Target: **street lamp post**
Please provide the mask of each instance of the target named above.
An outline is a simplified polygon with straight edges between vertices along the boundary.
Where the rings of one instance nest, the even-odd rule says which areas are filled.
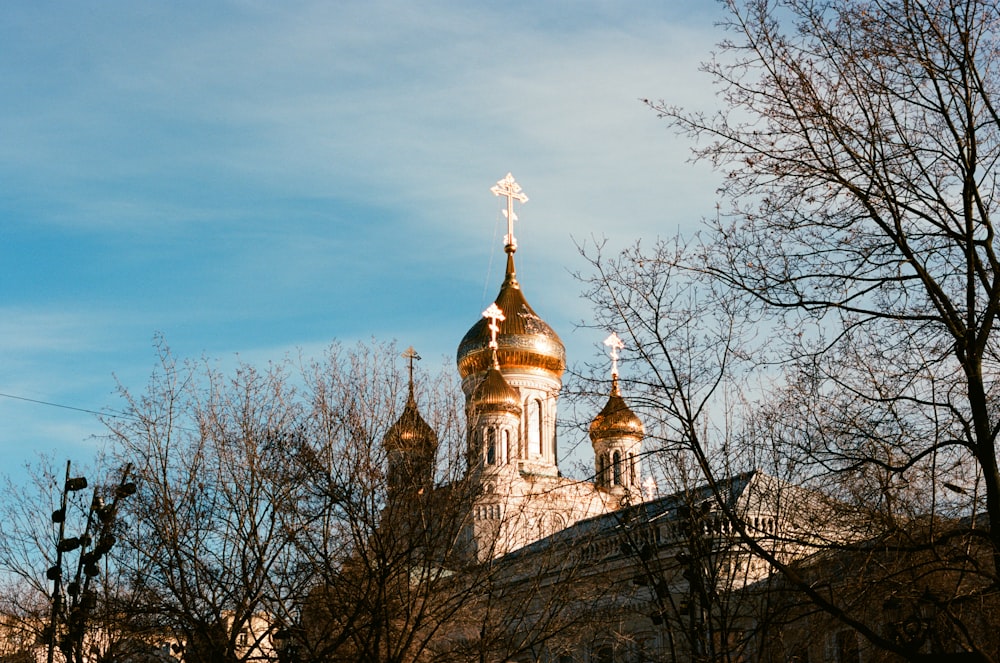
[[[51,614],[46,636],[48,642],[47,663],[53,663],[56,645],[61,650],[67,663],[82,661],[82,646],[89,614],[96,605],[96,595],[90,587],[91,580],[99,575],[98,561],[108,553],[115,542],[113,530],[119,500],[136,493],[136,485],[128,480],[131,464],[124,469],[119,484],[112,490],[110,503],[106,503],[95,488],[89,507],[83,532],[80,536],[66,538],[68,494],[85,490],[88,484],[85,477],[71,477],[71,462],[68,461],[59,509],[52,513],[52,522],[58,525],[55,564],[48,569],[46,575],[53,583]],[[79,550],[75,575],[63,588],[63,564],[65,554]],[[92,534],[94,527],[98,532],[95,546]]]

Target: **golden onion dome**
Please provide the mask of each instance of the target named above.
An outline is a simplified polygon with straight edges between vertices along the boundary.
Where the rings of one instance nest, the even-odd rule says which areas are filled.
[[[558,380],[566,368],[565,347],[556,332],[534,312],[523,295],[515,273],[512,247],[507,247],[507,263],[505,279],[495,302],[505,316],[499,323],[497,358],[501,369],[517,369],[554,375]],[[492,353],[489,346],[491,338],[488,319],[480,318],[465,335],[460,343],[457,354],[457,363],[460,376],[464,379],[469,376],[489,369],[492,362]]]
[[[620,393],[617,374],[613,378],[611,394],[607,403],[591,424],[589,434],[593,441],[619,437],[642,437],[644,433],[644,427],[641,421],[625,402]]]
[[[383,439],[383,445],[387,452],[416,452],[420,454],[433,456],[436,452],[438,444],[438,440],[435,432],[419,413],[413,393],[413,388],[411,383],[407,400],[402,413],[398,420],[390,427]]]
[[[475,389],[470,400],[472,404],[481,409],[517,412],[521,411],[520,400],[520,394],[518,390],[510,385],[503,376],[495,362],[489,369],[484,378]]]

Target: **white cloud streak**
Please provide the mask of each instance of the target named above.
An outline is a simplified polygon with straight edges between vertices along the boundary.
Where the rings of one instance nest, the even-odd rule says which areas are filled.
[[[132,381],[150,374],[152,333],[160,331],[185,354],[228,356],[242,348],[256,359],[267,352],[320,347],[333,337],[367,338],[369,334],[426,338],[425,357],[447,356],[500,284],[493,231],[498,205],[487,189],[510,169],[532,198],[521,215],[519,265],[531,303],[570,341],[571,321],[587,315],[568,270],[580,268],[572,240],[608,234],[617,244],[690,227],[713,208],[715,180],[706,169],[688,166],[685,149],[638,99],[664,97],[682,104],[710,108],[712,91],[697,73],[697,62],[716,38],[711,17],[658,2],[527,3],[267,2],[236,0],[222,3],[12,3],[0,18],[0,80],[7,82],[0,114],[0,224],[59,235],[93,238],[105,248],[89,263],[91,278],[74,290],[81,278],[41,250],[31,278],[16,271],[0,287],[0,350],[10,385],[91,406],[112,392],[111,370]],[[62,245],[59,252],[87,264],[89,246]],[[23,250],[0,234],[0,260]],[[16,435],[0,426],[0,449],[10,449]],[[430,306],[441,306],[433,319],[415,319]],[[590,342],[573,340],[584,353]]]

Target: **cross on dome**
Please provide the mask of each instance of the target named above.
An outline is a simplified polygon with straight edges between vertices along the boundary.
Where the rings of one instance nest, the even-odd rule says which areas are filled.
[[[505,316],[495,302],[483,312],[483,316],[491,321],[488,327],[491,333],[491,339],[488,347],[496,351],[498,348],[497,335],[499,332],[499,322],[505,320]]]
[[[496,196],[502,196],[507,198],[507,207],[504,211],[504,215],[507,220],[508,232],[504,239],[505,243],[505,249],[510,253],[516,251],[517,244],[513,232],[513,224],[518,218],[513,209],[513,202],[516,200],[523,204],[528,201],[528,197],[523,192],[521,187],[514,179],[510,171],[505,177],[497,182],[490,190]]]
[[[400,356],[408,360],[409,381],[411,389],[413,385],[414,371],[414,360],[419,361],[421,358],[411,344]]]
[[[611,368],[612,377],[618,377],[618,368],[617,364],[619,357],[619,351],[624,349],[625,345],[615,332],[612,332],[610,336],[602,342],[609,348],[609,354],[612,361],[612,370]]]

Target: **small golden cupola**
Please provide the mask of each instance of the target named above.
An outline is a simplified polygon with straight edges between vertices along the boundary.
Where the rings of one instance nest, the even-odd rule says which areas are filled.
[[[592,422],[590,428],[590,436],[592,440],[601,440],[624,436],[636,436],[640,438],[644,437],[644,427],[640,419],[628,406],[621,395],[618,376],[614,375],[612,379],[612,387],[609,399],[601,411]]]
[[[487,472],[495,472],[506,468],[517,469],[519,455],[518,448],[520,417],[522,408],[520,392],[509,384],[500,370],[497,357],[499,323],[504,317],[503,313],[494,302],[483,314],[485,319],[489,321],[490,339],[488,346],[492,356],[492,364],[468,401],[470,426],[469,451],[469,467],[475,469],[480,468]]]
[[[487,372],[486,376],[476,389],[470,401],[479,411],[506,411],[521,412],[520,395],[517,389],[510,386],[501,373],[498,365],[494,365]]]
[[[589,434],[595,451],[595,473],[597,486],[616,492],[639,493],[641,483],[639,459],[644,431],[644,426],[636,414],[630,409],[621,395],[617,363],[619,352],[625,346],[617,335],[613,333],[603,342],[609,347],[612,364],[612,384],[610,396],[604,407],[591,423]]]
[[[402,356],[409,360],[409,382],[407,399],[402,413],[395,423],[389,428],[383,439],[383,446],[388,456],[388,473],[387,482],[390,493],[395,495],[419,492],[432,486],[438,443],[437,435],[431,427],[421,416],[416,403],[414,392],[413,361],[421,359],[411,346]]]
[[[493,361],[484,378],[475,389],[470,400],[470,405],[480,411],[504,411],[520,413],[521,409],[521,399],[519,391],[507,382],[500,370],[497,354],[497,342],[493,340],[491,350]],[[494,310],[498,313],[502,312],[494,303],[487,312]]]
[[[566,366],[565,347],[556,332],[538,316],[525,299],[516,275],[514,260],[517,244],[512,223],[517,219],[513,207],[514,202],[526,203],[527,197],[510,173],[490,190],[497,196],[506,197],[507,234],[504,239],[504,247],[507,258],[505,278],[493,305],[503,314],[498,319],[480,318],[463,337],[457,350],[457,366],[466,398],[470,417],[474,417],[477,391],[489,389],[495,398],[507,399],[510,394],[500,397],[494,387],[499,384],[497,378],[490,375],[494,370],[519,394],[521,410],[514,425],[510,449],[516,449],[518,466],[523,473],[553,475],[559,475],[556,436],[556,411],[562,376]],[[480,429],[478,422],[469,419],[469,431]]]

